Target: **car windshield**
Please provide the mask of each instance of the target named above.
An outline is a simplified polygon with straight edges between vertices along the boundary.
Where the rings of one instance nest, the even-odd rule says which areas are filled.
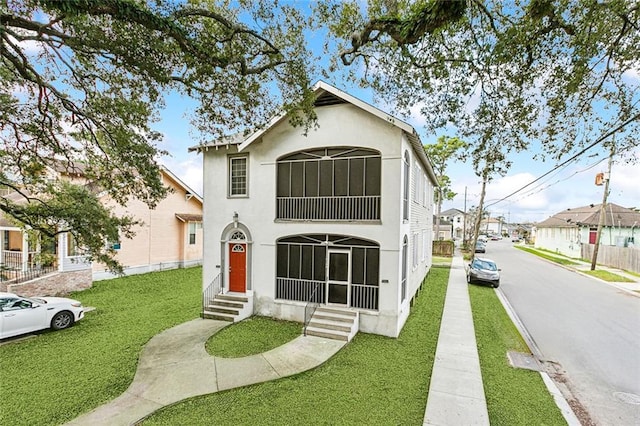
[[[473,263],[473,267],[476,269],[480,269],[492,271],[497,271],[497,267],[496,264],[490,261],[479,259],[474,259]]]

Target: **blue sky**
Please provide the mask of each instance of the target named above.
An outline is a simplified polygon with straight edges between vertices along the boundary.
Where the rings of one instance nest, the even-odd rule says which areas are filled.
[[[530,150],[510,157],[513,163],[508,175],[494,179],[487,187],[486,204],[493,217],[501,215],[513,222],[540,221],[564,209],[602,203],[603,187],[594,185],[595,175],[599,172],[605,172],[607,167],[607,153],[594,148],[574,162],[562,168],[505,201],[492,205],[497,200],[519,189],[555,167],[555,163],[532,160],[532,156],[540,151],[534,147]],[[172,94],[167,100],[167,107],[162,115],[161,120],[155,127],[164,134],[164,141],[160,147],[170,152],[170,156],[162,158],[161,162],[197,192],[202,193],[202,155],[187,152],[189,147],[196,145],[196,138],[192,136],[188,116],[194,101]],[[640,165],[614,163],[611,175],[609,201],[627,207],[640,207]],[[474,173],[470,162],[452,162],[448,167],[448,174],[451,178],[453,190],[458,194],[454,200],[443,203],[443,210],[450,208],[465,209],[465,187],[467,191],[466,208],[478,205],[481,187],[480,180]],[[345,91],[384,110],[389,110],[374,101],[374,94],[370,91],[353,87],[339,81],[326,81]],[[424,143],[433,143],[440,134],[427,134],[422,124],[424,119],[416,115],[405,120],[415,127]],[[640,157],[640,149],[636,149],[636,156]],[[636,79],[640,82],[640,75],[634,75]]]

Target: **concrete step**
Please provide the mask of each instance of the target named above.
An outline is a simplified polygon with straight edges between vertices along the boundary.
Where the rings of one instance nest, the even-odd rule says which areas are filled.
[[[220,300],[230,301],[241,302],[245,303],[249,301],[248,297],[236,295],[228,294],[218,294],[215,298],[215,299]]]
[[[240,314],[238,309],[233,309],[224,307],[220,307],[211,304],[206,307],[206,311],[218,313],[222,313],[232,315],[236,315]]]
[[[215,299],[209,303],[209,306],[214,306],[225,307],[230,308],[241,309],[245,306],[244,305],[243,303],[228,301],[216,299]]]
[[[313,314],[312,318],[316,319],[320,319],[327,320],[352,324],[355,319],[355,316],[347,315],[341,312],[335,311],[322,310],[321,311],[319,307]]]
[[[344,309],[334,308],[324,306],[320,306],[316,308],[316,312],[320,311],[321,312],[332,313],[337,315],[353,317],[355,318],[358,314],[354,311]]]
[[[207,319],[222,320],[220,321],[234,322],[235,316],[227,314],[205,310],[202,315],[203,318]]]
[[[344,341],[348,341],[349,335],[350,333],[336,330],[331,330],[322,328],[318,328],[309,326],[306,330],[306,334],[309,335],[337,340]]]
[[[322,329],[342,331],[349,333],[352,329],[353,323],[349,323],[342,321],[336,321],[328,319],[324,319],[312,317],[307,327],[321,328]]]

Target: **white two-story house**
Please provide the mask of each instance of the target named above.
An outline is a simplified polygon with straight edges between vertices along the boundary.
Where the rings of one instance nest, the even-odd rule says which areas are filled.
[[[275,118],[268,126],[247,136],[238,136],[191,148],[204,155],[204,201],[203,218],[204,236],[203,275],[204,311],[216,308],[208,302],[217,294],[241,296],[244,305],[234,320],[254,314],[308,323],[310,307],[327,307],[356,316],[360,331],[397,337],[407,319],[412,301],[431,266],[433,191],[437,180],[414,127],[360,100],[321,81],[314,87],[317,98],[315,104],[318,128],[310,130],[305,137],[301,128],[292,127],[286,114]],[[220,313],[233,312],[235,301],[217,303]]]

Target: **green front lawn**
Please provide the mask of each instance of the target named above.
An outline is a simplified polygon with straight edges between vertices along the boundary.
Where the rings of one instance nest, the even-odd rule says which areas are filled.
[[[205,346],[208,353],[215,356],[230,358],[244,357],[269,351],[294,339],[302,334],[303,324],[289,321],[280,321],[265,317],[253,316],[242,321],[226,327],[210,337]]]
[[[0,346],[0,425],[57,425],[70,420],[120,395],[132,381],[141,349],[149,339],[163,330],[198,317],[201,309],[201,268],[190,268],[147,274],[96,282],[92,288],[69,296],[80,300],[86,306],[96,307],[95,311],[86,313],[85,318],[69,329],[55,332],[45,331],[32,338]]]
[[[431,372],[433,364],[449,270],[442,268],[433,268],[398,339],[360,333],[343,349],[322,366],[296,376],[195,398],[166,408],[147,419],[144,425],[213,424],[259,425],[306,424],[346,425],[365,424],[421,425],[423,420]]]
[[[73,295],[87,306],[98,308],[72,328],[57,332],[44,332],[33,338],[0,346],[0,425],[52,425],[64,423],[120,395],[132,381],[141,349],[151,337],[165,329],[198,317],[200,310],[200,268],[154,273],[95,283],[93,288]],[[145,420],[146,424],[397,424],[418,425],[422,423],[434,359],[449,272],[448,268],[433,268],[398,339],[359,333],[350,344],[319,368],[292,377],[195,398],[168,407]],[[490,289],[474,287],[470,291],[491,424],[563,424],[558,411],[537,373],[512,369],[506,362],[506,350],[527,350]],[[260,318],[253,319],[229,327],[209,341],[210,351],[219,356],[235,356],[269,349],[277,342],[286,342],[300,333],[300,325]],[[258,337],[260,341],[247,352],[237,352],[238,341],[247,344]]]

